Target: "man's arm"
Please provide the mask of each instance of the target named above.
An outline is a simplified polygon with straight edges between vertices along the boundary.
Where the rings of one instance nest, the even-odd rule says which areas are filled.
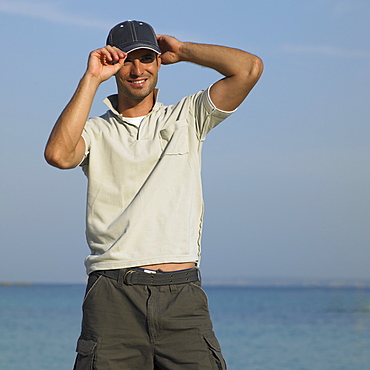
[[[257,82],[261,75],[263,70],[263,63],[261,59],[256,56],[241,50],[222,46],[182,42],[172,37],[164,35],[158,35],[157,39],[162,52],[162,64],[170,64],[182,61],[187,61],[216,70],[225,77],[214,84],[210,91],[211,100],[219,110],[231,111],[237,108],[247,96]]]
[[[45,159],[51,165],[63,169],[75,168],[82,160],[85,152],[85,144],[81,135],[90,111],[95,94],[100,84],[115,74],[122,66],[127,55],[115,47],[107,46],[90,53],[88,65],[87,69],[78,86],[72,98],[63,111],[54,126],[45,149]],[[113,60],[117,63],[112,64]]]

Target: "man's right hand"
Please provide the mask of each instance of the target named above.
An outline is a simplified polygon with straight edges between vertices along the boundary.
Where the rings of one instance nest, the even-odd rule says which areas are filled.
[[[99,83],[103,82],[107,80],[118,72],[123,65],[126,58],[128,55],[116,47],[113,47],[108,45],[104,47],[91,52],[89,56],[88,65],[85,75],[89,75],[93,77],[97,78]]]

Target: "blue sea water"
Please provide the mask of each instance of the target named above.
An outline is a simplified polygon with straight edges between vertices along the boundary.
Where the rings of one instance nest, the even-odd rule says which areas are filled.
[[[230,370],[370,370],[370,289],[366,288],[258,287],[224,287],[206,286],[215,330]],[[34,285],[29,287],[13,286],[0,286],[0,370],[65,370],[72,369],[75,356],[75,345],[79,333],[81,317],[81,305],[85,287],[81,285]]]

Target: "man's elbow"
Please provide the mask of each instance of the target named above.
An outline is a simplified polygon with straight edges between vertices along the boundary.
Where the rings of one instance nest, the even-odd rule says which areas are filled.
[[[67,158],[58,151],[53,149],[48,146],[45,149],[44,153],[44,157],[47,163],[54,167],[61,169],[71,169],[77,166],[76,165],[73,160],[72,161]]]
[[[246,77],[249,82],[257,83],[263,72],[264,66],[262,59],[256,56],[253,56],[252,60],[250,62],[250,68],[247,70],[248,72]]]

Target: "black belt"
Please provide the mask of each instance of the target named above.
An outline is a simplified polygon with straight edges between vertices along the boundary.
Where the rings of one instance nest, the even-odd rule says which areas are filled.
[[[119,281],[121,277],[123,282],[128,285],[163,285],[184,284],[186,283],[200,281],[199,272],[198,268],[193,268],[184,270],[169,272],[165,272],[158,270],[152,273],[148,273],[141,269],[131,268],[126,269],[120,269],[100,271],[95,271],[94,274],[102,275],[107,277]]]

